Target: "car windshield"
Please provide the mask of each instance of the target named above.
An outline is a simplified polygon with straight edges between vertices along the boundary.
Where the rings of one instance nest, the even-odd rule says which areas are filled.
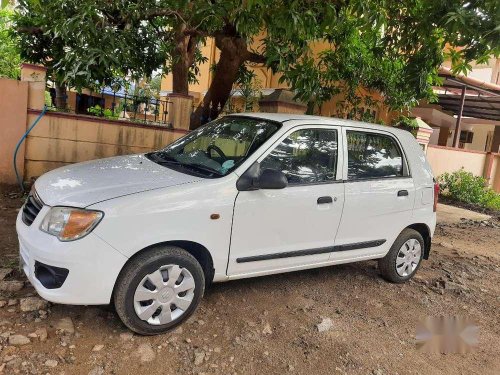
[[[278,130],[280,125],[274,122],[256,118],[227,116],[216,120],[194,131],[173,143],[162,150],[146,154],[149,159],[159,164],[164,165],[176,170],[205,177],[214,178],[225,176],[241,164],[271,136]]]

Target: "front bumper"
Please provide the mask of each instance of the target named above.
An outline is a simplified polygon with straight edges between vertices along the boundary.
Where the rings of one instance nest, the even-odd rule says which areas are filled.
[[[80,239],[69,242],[61,242],[55,237],[39,230],[41,221],[48,211],[50,207],[44,206],[32,224],[28,226],[21,220],[22,211],[17,215],[16,228],[18,234],[20,250],[20,262],[25,274],[40,296],[48,301],[65,304],[89,305],[109,304],[115,282],[119,273],[128,259],[96,235],[92,233]],[[35,262],[65,269],[69,271],[61,287],[51,289],[45,288],[35,275]]]

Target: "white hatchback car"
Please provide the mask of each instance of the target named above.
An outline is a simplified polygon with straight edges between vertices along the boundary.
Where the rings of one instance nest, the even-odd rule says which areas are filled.
[[[58,303],[90,305],[114,303],[118,315],[131,330],[146,335],[162,333],[179,324],[194,312],[208,283],[259,276],[377,258],[382,276],[391,282],[403,282],[411,278],[429,253],[436,220],[437,190],[430,167],[420,146],[409,132],[389,127],[338,119],[298,115],[252,113],[226,116],[201,127],[159,151],[138,155],[116,157],[77,164],[56,169],[38,178],[17,220],[22,268],[42,298]]]

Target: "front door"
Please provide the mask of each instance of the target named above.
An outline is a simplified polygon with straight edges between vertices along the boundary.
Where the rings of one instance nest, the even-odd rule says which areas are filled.
[[[377,257],[386,253],[403,228],[410,223],[415,199],[415,187],[407,166],[402,149],[397,140],[391,134],[357,129],[344,129],[346,142],[344,151],[346,155],[345,197],[344,212],[336,241],[336,251],[331,254],[331,260],[340,262],[344,261]]]
[[[259,160],[262,170],[267,168],[281,170],[287,177],[289,186],[280,190],[269,190],[243,191],[238,193],[235,204],[228,269],[228,275],[256,275],[260,273],[276,272],[301,268],[302,266],[326,262],[332,249],[341,217],[344,200],[344,187],[341,181],[342,171],[341,134],[338,127],[326,126],[301,126],[291,130],[278,141],[275,147],[263,154]]]

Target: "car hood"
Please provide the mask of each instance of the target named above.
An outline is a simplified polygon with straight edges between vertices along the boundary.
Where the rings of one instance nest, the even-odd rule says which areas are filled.
[[[144,191],[190,183],[200,180],[202,178],[178,172],[152,162],[143,155],[128,155],[109,158],[75,164],[56,169],[43,175],[36,180],[35,187],[38,195],[44,203],[50,206],[61,205],[84,207],[99,202],[122,196]]]

